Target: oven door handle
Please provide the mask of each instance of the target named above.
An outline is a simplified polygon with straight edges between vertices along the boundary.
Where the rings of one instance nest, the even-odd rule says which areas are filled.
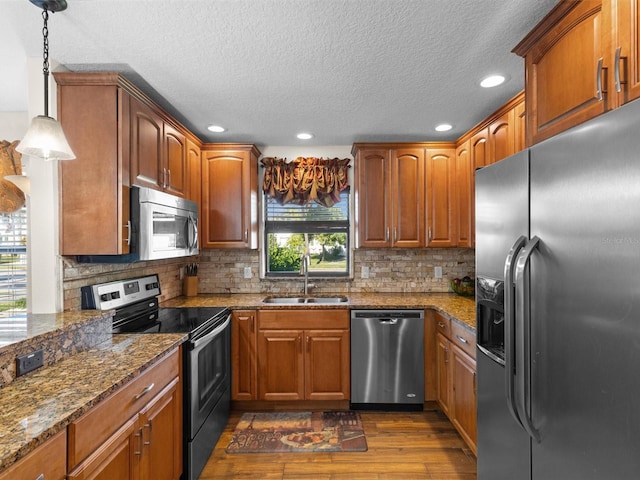
[[[201,345],[208,342],[222,332],[226,328],[228,327],[231,321],[231,316],[230,313],[224,323],[217,327],[209,333],[204,336],[199,338],[195,340],[191,340],[190,343],[193,349],[197,348]]]

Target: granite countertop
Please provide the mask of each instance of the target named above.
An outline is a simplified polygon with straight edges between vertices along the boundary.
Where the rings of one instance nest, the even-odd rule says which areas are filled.
[[[112,335],[110,339],[82,352],[70,356],[61,361],[18,378],[0,390],[0,471],[4,469],[60,431],[95,405],[180,345],[187,337],[182,334],[156,334],[152,335],[119,334]]]
[[[293,309],[297,308],[312,309],[369,309],[392,308],[430,308],[434,309],[474,330],[476,326],[474,297],[464,297],[449,293],[349,293],[344,296],[348,298],[347,302],[332,304],[275,304],[263,303],[263,299],[271,294],[239,294],[203,294],[192,297],[178,297],[166,301],[161,304],[162,307],[191,307],[224,306],[234,309]],[[337,296],[342,294],[318,294],[318,296]]]

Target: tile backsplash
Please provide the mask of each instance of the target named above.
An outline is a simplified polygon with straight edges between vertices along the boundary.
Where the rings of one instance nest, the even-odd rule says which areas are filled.
[[[474,276],[475,260],[474,250],[465,248],[425,248],[421,249],[358,249],[354,251],[354,279],[311,279],[312,293],[391,292],[449,292],[449,280],[457,277]],[[257,250],[218,249],[214,250],[201,250],[199,258],[199,294],[212,293],[300,293],[302,288],[302,279],[259,279],[259,254]],[[127,264],[79,264],[71,257],[63,257],[64,291],[64,311],[81,309],[80,287],[154,273],[159,273],[162,290],[161,301],[182,295],[182,282],[179,271],[186,263],[194,262],[194,257]],[[442,267],[443,279],[437,279],[433,276],[436,265]],[[369,278],[361,278],[362,267],[369,267]],[[251,279],[244,279],[245,267],[251,268]]]

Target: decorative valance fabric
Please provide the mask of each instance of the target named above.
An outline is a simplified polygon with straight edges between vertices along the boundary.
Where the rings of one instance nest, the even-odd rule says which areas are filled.
[[[329,207],[340,201],[340,192],[348,188],[348,172],[350,159],[327,159],[308,157],[310,158],[299,157],[289,163],[283,158],[266,157],[261,162],[265,169],[263,184],[263,191],[282,205],[288,203],[292,203],[301,205],[313,202]]]

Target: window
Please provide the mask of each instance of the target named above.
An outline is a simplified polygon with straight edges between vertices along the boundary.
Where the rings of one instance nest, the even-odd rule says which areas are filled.
[[[267,277],[278,277],[299,276],[302,257],[305,252],[310,252],[309,277],[346,277],[350,273],[350,196],[348,188],[341,193],[340,200],[329,208],[313,202],[302,205],[290,203],[282,205],[268,195],[263,196],[265,227],[264,225],[265,271]]]

